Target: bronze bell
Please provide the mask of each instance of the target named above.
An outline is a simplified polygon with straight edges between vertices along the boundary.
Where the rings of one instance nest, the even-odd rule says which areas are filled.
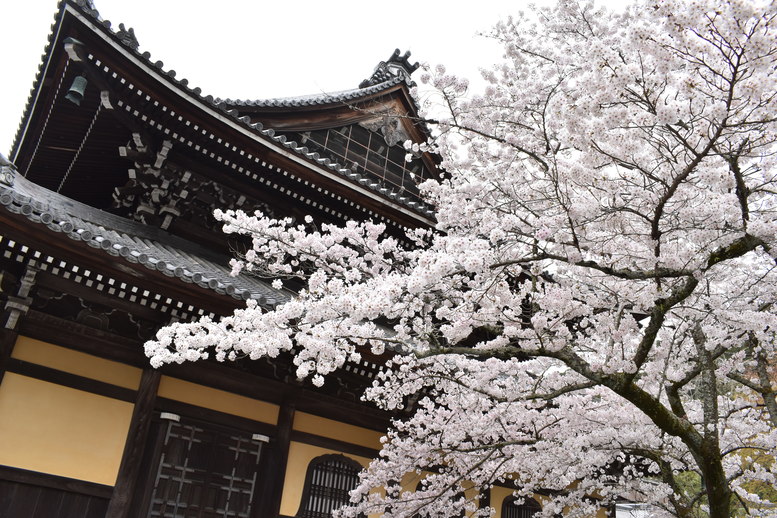
[[[85,90],[87,85],[87,79],[83,76],[80,75],[75,77],[65,97],[68,100],[79,106],[84,97]]]

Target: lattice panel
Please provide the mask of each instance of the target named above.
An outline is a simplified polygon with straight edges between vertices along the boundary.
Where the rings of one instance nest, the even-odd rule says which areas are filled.
[[[540,506],[533,500],[527,498],[523,504],[519,504],[515,498],[509,498],[503,503],[501,516],[504,518],[531,518],[541,510]]]
[[[248,518],[258,480],[257,476],[263,443],[245,435],[170,421],[168,425],[153,491],[151,507],[147,517]]]
[[[330,459],[316,465],[313,469],[309,490],[304,508],[298,516],[302,518],[331,518],[332,511],[341,507],[349,502],[349,492],[357,486],[359,479],[358,475],[359,470],[348,463],[337,459]]]

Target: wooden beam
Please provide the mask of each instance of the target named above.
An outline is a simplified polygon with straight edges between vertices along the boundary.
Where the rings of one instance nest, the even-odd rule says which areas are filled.
[[[379,450],[355,444],[310,433],[294,430],[291,435],[291,440],[297,442],[316,446],[343,453],[355,455],[372,459],[378,457]]]
[[[481,496],[479,500],[479,509],[483,509],[491,506],[491,488],[486,488],[481,491]]]
[[[135,490],[152,417],[161,376],[160,371],[154,369],[147,368],[143,372],[132,416],[122,459],[116,481],[106,514],[106,518],[124,518],[128,517],[131,500]]]
[[[148,366],[148,360],[142,352],[143,340],[127,338],[108,331],[105,331],[31,309],[25,316],[19,327],[21,335],[56,345],[69,348],[102,358],[143,368]]]
[[[134,390],[86,377],[27,361],[11,358],[7,365],[7,371],[71,388],[123,401],[131,402],[137,399]]]
[[[163,397],[157,397],[155,404],[155,410],[162,412],[167,412],[180,415],[180,416],[223,426],[237,430],[254,433],[260,433],[266,435],[272,435],[275,431],[275,426],[271,424],[247,418],[240,416],[190,404]]]

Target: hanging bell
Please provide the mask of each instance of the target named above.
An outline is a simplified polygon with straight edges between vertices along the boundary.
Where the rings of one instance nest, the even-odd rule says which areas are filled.
[[[65,97],[68,100],[79,106],[84,97],[85,90],[87,85],[87,79],[83,76],[80,75],[75,77]]]

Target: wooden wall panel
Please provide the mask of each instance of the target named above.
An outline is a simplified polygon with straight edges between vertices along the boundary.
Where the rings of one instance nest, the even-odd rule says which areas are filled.
[[[11,518],[104,518],[111,487],[22,469],[0,466],[0,516]]]
[[[104,518],[108,503],[107,499],[49,488],[4,481],[0,481],[0,516],[11,518]]]

